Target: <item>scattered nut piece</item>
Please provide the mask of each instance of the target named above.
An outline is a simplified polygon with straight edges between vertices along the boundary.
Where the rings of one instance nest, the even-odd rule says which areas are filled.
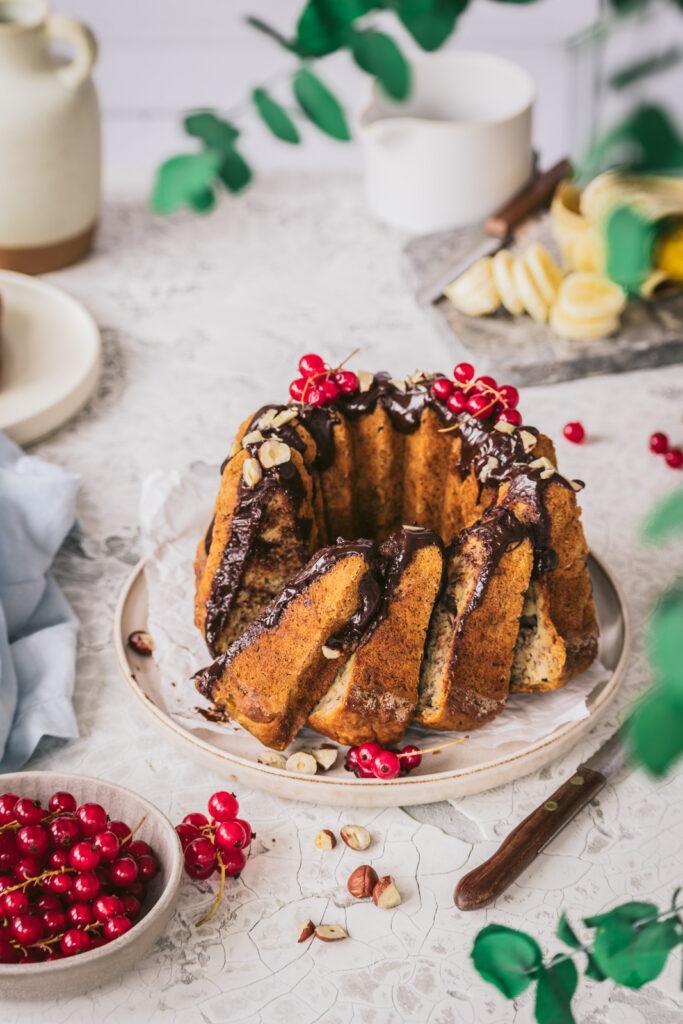
[[[359,371],[357,375],[359,383],[359,389],[362,394],[370,390],[374,382],[374,374],[368,371]]]
[[[154,643],[152,637],[149,632],[143,631],[132,631],[128,637],[127,642],[129,646],[139,654],[143,656],[148,657],[152,655],[154,648]]]
[[[570,483],[574,491],[580,491],[584,489],[585,485],[584,481],[578,480],[571,480]]]
[[[547,470],[551,469],[556,472],[556,467],[554,467],[551,461],[545,456],[541,457],[536,459],[529,463],[529,468],[534,469],[538,468],[540,469]]]
[[[244,460],[242,476],[245,483],[251,488],[257,485],[262,478],[262,470],[258,460],[254,458],[248,458]]]
[[[284,409],[275,416],[272,424],[276,429],[284,425],[297,417],[298,413],[297,409],[292,408],[290,409]]]
[[[315,927],[312,921],[309,918],[300,928],[297,937],[297,943],[303,943],[310,939],[315,933]]]
[[[499,420],[494,425],[494,429],[509,435],[515,431],[515,426],[511,423],[505,420]]]
[[[535,446],[538,440],[536,436],[529,431],[525,430],[519,430],[519,436],[522,441],[525,453],[530,452]]]
[[[493,456],[489,456],[486,462],[479,472],[479,478],[481,482],[485,482],[493,471],[499,467],[499,461],[497,457]]]
[[[261,446],[258,453],[260,461],[263,467],[267,469],[288,462],[291,457],[291,451],[288,445],[282,442],[275,440],[267,440]]]
[[[317,849],[324,850],[331,850],[335,848],[337,841],[333,832],[327,829],[322,829],[316,836],[314,842]]]
[[[556,471],[554,467],[548,469],[541,472],[541,479],[547,479],[553,476]]]
[[[352,896],[359,899],[364,898],[368,898],[373,895],[373,891],[379,880],[376,871],[369,865],[361,865],[352,872],[347,882],[347,887]]]
[[[316,937],[326,942],[331,942],[347,938],[348,934],[340,925],[332,924],[323,924],[316,926],[315,931]]]
[[[332,648],[324,644],[321,648],[322,653],[325,658],[329,660],[334,660],[338,659],[341,655],[341,650]]]
[[[382,877],[375,885],[372,892],[373,902],[380,909],[391,909],[401,904],[402,900],[399,892],[392,877],[387,875]]]
[[[260,418],[257,425],[260,430],[264,430],[270,428],[273,424],[274,420],[278,413],[276,408],[269,408]]]
[[[260,430],[253,430],[243,436],[242,441],[242,448],[246,447],[251,444],[255,444],[263,440],[263,436]]]
[[[241,441],[235,440],[232,444],[229,453],[229,458],[232,458],[242,450],[242,445]]]
[[[321,747],[313,749],[311,752],[317,763],[325,772],[333,767],[337,760],[339,752],[337,747],[330,745],[322,745]]]
[[[266,766],[284,770],[286,767],[286,762],[287,760],[284,755],[275,751],[268,750],[261,752],[258,756],[258,761]]]
[[[424,371],[420,370],[415,370],[408,378],[409,383],[412,385],[417,385],[425,379],[425,375]]]
[[[395,387],[398,390],[405,393],[407,389],[404,381],[397,378],[390,378],[389,383]]]
[[[402,527],[405,531],[412,532],[421,532],[425,529],[423,527],[414,525],[408,525],[404,524]]]
[[[314,757],[310,754],[303,751],[299,751],[289,756],[286,761],[286,770],[304,774],[309,774],[314,775],[317,771],[317,763]]]
[[[354,850],[359,851],[367,849],[371,842],[371,835],[365,827],[355,824],[350,824],[342,827],[340,833],[342,839],[348,847]]]

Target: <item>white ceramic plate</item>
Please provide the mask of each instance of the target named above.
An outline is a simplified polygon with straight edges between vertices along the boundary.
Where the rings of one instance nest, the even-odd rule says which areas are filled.
[[[98,381],[100,364],[100,337],[98,328],[90,313],[75,299],[56,287],[36,278],[8,271],[0,271],[0,297],[2,304],[0,323],[0,428],[20,445],[30,444],[54,430],[79,411],[92,394]]]
[[[309,776],[266,767],[257,761],[263,745],[240,728],[222,733],[203,727],[201,716],[186,729],[167,713],[167,700],[154,659],[136,654],[125,642],[132,631],[146,629],[148,603],[143,561],[136,566],[122,590],[115,613],[114,642],[119,666],[139,709],[184,751],[228,779],[293,799],[327,805],[383,807],[420,804],[465,796],[514,780],[549,763],[571,747],[592,728],[613,697],[622,678],[630,647],[630,629],[626,605],[621,590],[603,563],[594,555],[588,556],[601,632],[600,657],[609,674],[605,682],[593,688],[587,700],[589,716],[561,726],[532,743],[514,742],[494,749],[462,743],[436,755],[427,755],[418,771],[397,780],[357,779],[339,764],[330,772]],[[422,747],[433,746],[445,735],[422,731],[420,736],[406,734],[405,741],[416,742]],[[297,746],[311,746],[315,733],[305,730],[307,742]],[[542,695],[525,699],[542,700]]]

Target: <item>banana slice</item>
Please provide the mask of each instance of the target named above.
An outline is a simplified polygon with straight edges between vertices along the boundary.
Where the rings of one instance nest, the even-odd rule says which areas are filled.
[[[562,275],[552,256],[544,246],[539,243],[534,243],[527,248],[523,257],[537,288],[546,304],[551,307],[555,301],[562,279]]]
[[[548,306],[541,295],[523,258],[518,258],[514,261],[512,270],[515,289],[526,310],[531,317],[538,322],[545,322],[548,317]]]
[[[609,317],[618,317],[626,305],[626,295],[620,287],[603,275],[589,272],[576,272],[569,275],[562,281],[557,298],[557,304],[565,314],[574,319],[592,320]]]
[[[549,326],[554,333],[566,339],[579,341],[586,340],[594,340],[606,337],[614,332],[620,326],[618,317],[609,315],[595,318],[574,318],[564,310],[557,302],[550,311]]]
[[[581,212],[580,204],[583,200],[581,194],[574,184],[565,180],[559,184],[551,204],[550,219],[552,233],[559,250],[563,267],[568,271],[575,270],[598,271],[604,262],[603,242],[593,223]]]
[[[492,268],[492,260],[489,256],[478,260],[453,282],[444,289],[444,293],[455,307],[462,312],[471,316],[481,316],[492,313],[499,307],[501,299],[493,279]]]
[[[505,308],[511,315],[521,315],[524,311],[524,306],[516,291],[512,271],[514,259],[510,252],[505,249],[500,249],[492,259],[492,268],[493,280]]]

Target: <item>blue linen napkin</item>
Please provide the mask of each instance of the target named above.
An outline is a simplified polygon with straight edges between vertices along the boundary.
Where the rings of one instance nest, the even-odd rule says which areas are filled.
[[[27,456],[0,431],[0,772],[15,771],[26,762],[43,736],[74,738],[79,734],[71,700],[74,687],[77,620],[49,572],[54,557],[74,523],[78,477],[35,456]]]

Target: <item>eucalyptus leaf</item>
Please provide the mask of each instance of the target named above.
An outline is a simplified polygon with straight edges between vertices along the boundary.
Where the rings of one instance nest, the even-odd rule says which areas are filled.
[[[355,62],[365,71],[376,76],[386,93],[395,100],[404,100],[409,96],[411,83],[410,66],[393,39],[383,33],[373,30],[354,32],[352,36],[351,51]]]
[[[263,88],[255,88],[252,93],[252,100],[262,120],[273,134],[282,141],[294,144],[301,142],[298,129],[284,108],[269,96]]]
[[[215,193],[212,189],[207,187],[191,194],[188,200],[190,206],[198,213],[206,213],[211,211],[216,205],[216,198]]]
[[[185,130],[191,135],[200,139],[208,149],[218,149],[231,148],[239,135],[239,131],[228,122],[218,117],[212,111],[204,111],[191,114],[185,117],[184,122]]]
[[[293,88],[296,99],[304,112],[315,125],[328,135],[341,141],[346,141],[350,140],[350,135],[344,112],[337,100],[317,76],[312,73],[308,68],[303,67],[296,74],[293,80]]]
[[[683,702],[683,659],[681,655],[681,646],[683,635],[683,579],[662,595],[654,608],[646,634],[646,640],[648,656],[656,680],[663,684],[672,698],[679,697]]]
[[[600,982],[606,980],[606,976],[600,969],[596,963],[594,958],[590,952],[587,956],[587,966],[585,972],[585,976],[595,981]]]
[[[591,928],[605,927],[609,928],[618,925],[639,923],[658,914],[658,907],[651,902],[629,901],[610,910],[584,919],[584,924]]]
[[[603,972],[618,984],[631,988],[639,988],[656,978],[664,968],[669,952],[680,942],[675,920],[650,921],[640,927],[624,922],[600,926],[596,935],[593,952],[596,963]]]
[[[666,774],[674,763],[683,755],[683,707],[680,701],[659,686],[643,698],[636,706],[625,725],[627,740],[634,760],[644,765],[653,775],[660,777]]]
[[[669,69],[679,63],[683,53],[679,47],[673,46],[661,53],[653,54],[646,58],[642,58],[621,68],[610,76],[607,83],[612,89],[620,90],[642,79]]]
[[[555,958],[547,968],[542,968],[539,972],[535,1006],[535,1016],[538,1024],[575,1024],[570,1004],[578,983],[578,975],[576,967],[571,959]]]
[[[251,180],[252,174],[250,167],[240,154],[233,148],[223,153],[218,175],[228,190],[232,193],[237,193],[247,187]]]
[[[468,5],[469,0],[431,0],[431,4],[427,5],[419,2],[397,3],[397,12],[401,21],[418,45],[426,51],[433,51],[439,48],[453,32],[457,19]]]
[[[646,540],[650,542],[656,542],[670,539],[671,535],[678,532],[683,532],[683,488],[679,488],[658,503],[646,521],[643,532]]]
[[[156,213],[167,214],[185,206],[196,208],[197,201],[201,205],[206,202],[206,191],[210,189],[224,156],[220,151],[207,150],[198,153],[184,154],[173,157],[163,163],[159,169],[150,202],[151,207]]]
[[[297,26],[297,40],[301,54],[319,57],[324,56],[337,50],[343,46],[348,28],[355,20],[374,8],[383,6],[370,0],[309,0],[300,16]]]
[[[582,944],[576,935],[567,918],[566,913],[563,912],[559,921],[556,933],[559,938],[566,944],[575,949],[582,949]]]
[[[475,939],[471,955],[475,968],[483,978],[494,985],[509,999],[514,999],[528,988],[542,962],[542,952],[535,940],[526,933],[502,926],[491,924],[480,931]]]

